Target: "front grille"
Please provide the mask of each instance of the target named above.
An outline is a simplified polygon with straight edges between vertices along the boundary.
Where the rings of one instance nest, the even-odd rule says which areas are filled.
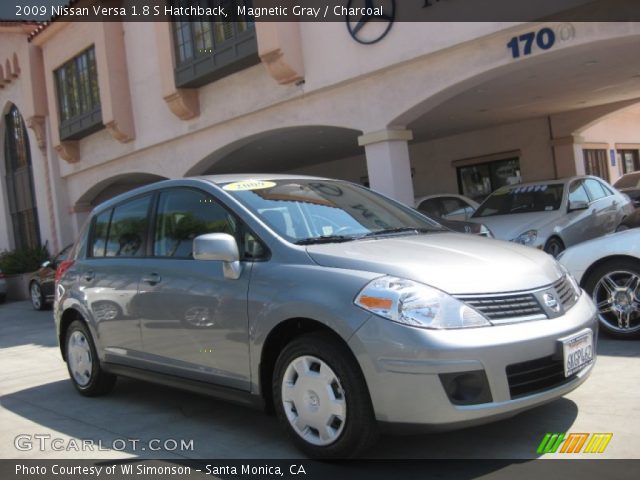
[[[572,284],[567,275],[565,275],[553,284],[552,287],[555,291],[561,304],[566,311],[573,307],[577,301],[578,297]]]
[[[504,295],[496,296],[470,297],[460,296],[458,298],[481,313],[490,320],[496,321],[526,317],[532,317],[541,319],[547,318],[544,311],[533,294],[524,294]]]
[[[506,367],[506,371],[510,392],[511,398],[514,399],[540,392],[559,386],[572,380],[575,375],[568,377],[564,377],[564,367],[562,359],[557,359],[551,356],[541,358],[510,365]]]

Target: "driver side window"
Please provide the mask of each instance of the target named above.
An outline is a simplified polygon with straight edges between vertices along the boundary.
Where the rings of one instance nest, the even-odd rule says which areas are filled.
[[[156,220],[153,252],[154,256],[186,259],[192,257],[193,238],[208,233],[227,233],[236,237],[237,224],[235,218],[219,205],[217,201],[203,192],[185,188],[180,188],[161,192],[159,197]]]

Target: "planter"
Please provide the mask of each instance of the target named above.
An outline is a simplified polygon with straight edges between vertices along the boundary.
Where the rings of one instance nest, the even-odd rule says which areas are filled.
[[[7,286],[7,301],[12,301],[30,300],[29,287],[29,280],[32,274],[33,273],[25,273],[23,274],[8,275],[5,277]]]

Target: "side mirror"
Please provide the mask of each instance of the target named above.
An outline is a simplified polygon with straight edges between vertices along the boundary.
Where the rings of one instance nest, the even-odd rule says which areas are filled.
[[[234,237],[225,233],[214,233],[197,236],[193,241],[193,257],[197,260],[214,260],[223,262],[223,271],[225,278],[234,279],[239,279],[242,270],[239,259],[239,253],[237,243]]]
[[[570,201],[569,204],[569,212],[580,210],[585,210],[589,208],[589,203],[583,200],[578,200],[576,201]]]

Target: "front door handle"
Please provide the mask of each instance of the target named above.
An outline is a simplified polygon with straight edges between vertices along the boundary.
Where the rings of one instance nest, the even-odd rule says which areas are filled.
[[[153,274],[146,275],[142,277],[142,281],[151,285],[155,285],[161,281],[161,277],[160,275],[156,273],[151,273]]]

